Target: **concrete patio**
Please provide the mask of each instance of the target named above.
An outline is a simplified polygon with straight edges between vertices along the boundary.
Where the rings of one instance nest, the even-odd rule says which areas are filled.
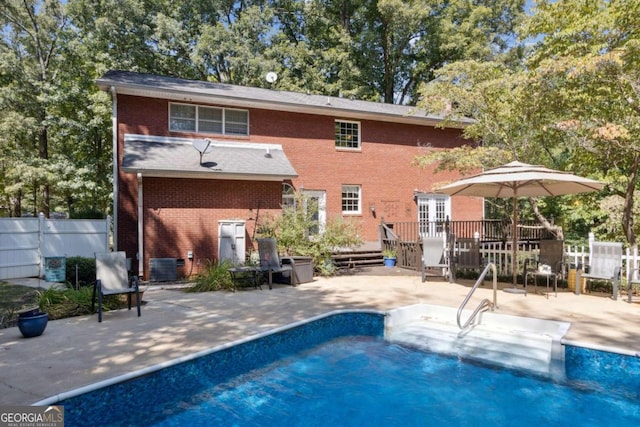
[[[423,284],[419,276],[396,269],[387,269],[381,274],[362,274],[323,278],[295,287],[276,285],[273,290],[246,289],[237,292],[185,293],[176,285],[154,285],[145,290],[142,317],[138,318],[134,311],[120,310],[105,313],[101,324],[95,315],[50,321],[43,336],[27,339],[22,337],[17,327],[0,330],[0,404],[30,404],[57,394],[212,347],[337,309],[362,308],[386,310],[416,303],[424,303],[458,307],[474,283],[469,282],[449,284],[436,277]],[[572,323],[565,339],[594,346],[631,350],[640,355],[640,304],[589,294],[579,296],[561,290],[557,297],[531,293],[527,296],[498,291],[498,313],[565,321]],[[491,282],[486,282],[473,296],[469,307],[474,308],[482,298],[492,298]]]

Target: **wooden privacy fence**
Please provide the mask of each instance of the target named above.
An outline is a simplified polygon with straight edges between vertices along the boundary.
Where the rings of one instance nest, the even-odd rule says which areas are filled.
[[[89,257],[94,257],[95,253],[109,251],[111,236],[111,218],[95,220],[79,219],[45,219],[43,213],[36,218],[0,218],[0,280],[27,277],[43,277],[45,270],[45,258],[78,256]]]

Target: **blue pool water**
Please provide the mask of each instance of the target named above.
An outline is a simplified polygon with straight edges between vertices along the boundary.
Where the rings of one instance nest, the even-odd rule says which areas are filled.
[[[64,400],[66,426],[85,425],[89,419],[101,425],[212,426],[321,426],[330,425],[349,426],[374,425],[537,426],[543,425],[622,426],[640,425],[640,363],[638,358],[567,346],[567,383],[559,384],[514,371],[494,368],[387,343],[382,338],[383,318],[380,314],[359,312],[337,314],[203,356],[148,375]]]

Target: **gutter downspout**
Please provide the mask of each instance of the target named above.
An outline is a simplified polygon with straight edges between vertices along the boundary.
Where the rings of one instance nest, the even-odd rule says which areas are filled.
[[[142,173],[137,173],[138,195],[138,204],[137,208],[138,224],[138,252],[137,256],[138,262],[138,276],[143,278],[144,272],[144,240],[143,238],[144,234],[143,229],[144,224],[143,219],[143,180]]]
[[[117,109],[117,92],[115,86],[111,86],[110,90],[112,97],[112,143],[113,183],[113,244],[114,250],[118,250],[118,218],[119,220],[118,209],[119,206],[118,201],[119,192],[118,177],[118,132]]]

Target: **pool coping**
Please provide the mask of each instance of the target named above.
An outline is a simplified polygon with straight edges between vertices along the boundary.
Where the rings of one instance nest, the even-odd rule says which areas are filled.
[[[31,404],[33,406],[44,406],[53,405],[62,401],[120,383],[135,379],[164,369],[243,344],[292,329],[326,318],[337,315],[354,313],[376,314],[385,317],[393,310],[363,309],[340,309],[329,311],[255,334],[202,350],[183,356],[178,357],[97,382],[55,394]],[[611,346],[602,345],[576,340],[560,339],[561,345],[566,345],[634,357],[640,358],[640,352]],[[515,318],[524,316],[511,316]]]

